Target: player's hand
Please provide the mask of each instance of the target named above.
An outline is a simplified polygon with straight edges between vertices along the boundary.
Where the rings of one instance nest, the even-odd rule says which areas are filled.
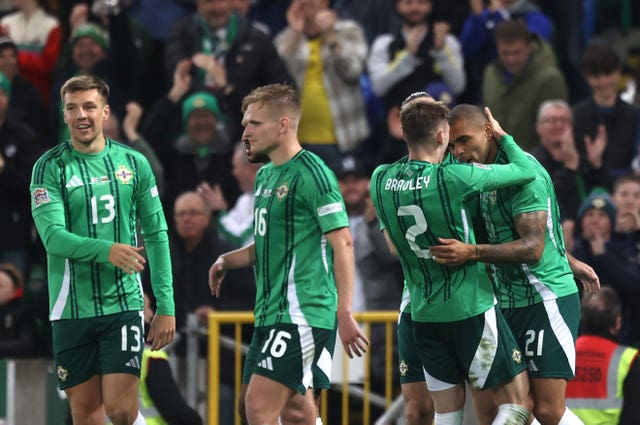
[[[493,137],[497,143],[502,137],[507,134],[502,128],[498,121],[493,117],[491,112],[488,107],[484,107],[484,112],[487,119],[490,123],[492,127],[493,133]]]
[[[464,243],[455,239],[438,238],[439,245],[430,247],[429,249],[432,255],[433,260],[440,264],[451,266],[458,266],[463,264],[472,259],[475,252],[475,245],[467,244]]]
[[[353,358],[354,354],[360,357],[366,352],[366,346],[369,345],[369,341],[366,337],[350,312],[338,312],[338,328],[343,347],[349,358]]]
[[[225,262],[223,257],[219,257],[214,263],[211,267],[209,271],[209,285],[212,295],[219,297],[220,295],[220,290],[222,282],[226,274],[227,268],[226,270]]]
[[[153,318],[150,325],[147,342],[152,344],[151,347],[152,350],[158,350],[164,347],[171,342],[172,342],[175,336],[175,316],[161,315],[156,314]]]
[[[113,243],[109,251],[108,261],[114,266],[120,269],[126,273],[131,274],[142,271],[146,262],[145,258],[140,255],[140,252],[144,250],[144,247],[135,247],[130,245],[119,243]]]
[[[573,259],[570,265],[575,278],[579,280],[583,284],[584,288],[588,293],[595,294],[599,292],[600,288],[600,283],[599,278],[593,268],[587,264],[583,262],[576,259]]]

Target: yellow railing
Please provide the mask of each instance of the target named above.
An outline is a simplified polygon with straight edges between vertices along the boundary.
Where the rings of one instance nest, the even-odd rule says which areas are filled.
[[[235,369],[234,410],[238,403],[240,391],[242,356],[241,348],[242,332],[242,325],[252,323],[254,319],[252,312],[229,311],[210,313],[208,321],[209,344],[208,369],[209,373],[208,380],[208,425],[219,425],[220,361],[220,325],[235,324]],[[387,408],[393,399],[393,348],[393,324],[397,322],[398,315],[397,311],[369,311],[354,314],[355,319],[363,325],[365,335],[371,340],[371,324],[385,324],[385,398]],[[349,425],[349,363],[347,354],[335,352],[333,356],[343,355],[342,386],[342,425]],[[363,425],[371,425],[370,406],[370,349],[364,358],[363,401]],[[323,390],[321,402],[321,415],[326,425],[328,415],[328,401],[327,392]],[[235,425],[240,425],[240,417],[235,413]]]

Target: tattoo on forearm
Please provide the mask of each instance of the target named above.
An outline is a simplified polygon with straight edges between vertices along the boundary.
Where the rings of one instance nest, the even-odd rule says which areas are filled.
[[[514,241],[493,245],[482,245],[480,249],[480,256],[483,261],[495,263],[515,263],[532,262],[537,261],[544,248],[544,244],[546,229],[547,211],[534,211],[517,215],[514,220],[517,233],[520,237]]]

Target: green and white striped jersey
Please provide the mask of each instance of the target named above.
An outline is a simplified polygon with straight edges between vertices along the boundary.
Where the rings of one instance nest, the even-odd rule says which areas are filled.
[[[97,154],[83,154],[72,148],[70,142],[59,145],[46,152],[33,167],[30,189],[33,218],[47,250],[50,320],[85,318],[143,309],[143,296],[139,274],[127,274],[108,263],[108,256],[111,245],[115,242],[136,246],[136,219],[140,219],[144,235],[153,241],[145,241],[152,273],[152,281],[159,314],[174,314],[171,268],[166,233],[166,226],[153,174],[147,160],[138,152],[107,138],[105,149]]]
[[[558,204],[551,178],[541,164],[533,156],[528,155],[529,167],[535,171],[536,179],[527,183],[488,192],[481,194],[480,203],[489,243],[498,244],[509,242],[519,238],[514,219],[519,214],[537,211],[546,211],[548,215],[546,225],[544,250],[541,259],[534,263],[508,264],[490,265],[493,270],[500,308],[515,308],[531,306],[542,301],[572,294],[578,291],[567,260]],[[495,162],[497,164],[509,163],[510,155],[500,147]]]
[[[264,165],[257,174],[255,184],[254,216],[255,266],[257,293],[254,313],[256,326],[264,326],[281,323],[305,324],[313,327],[334,329],[337,307],[337,293],[333,268],[333,252],[324,234],[339,228],[348,227],[348,218],[336,177],[315,154],[303,149],[285,164],[275,166],[271,163]]]
[[[466,319],[481,314],[496,303],[491,285],[483,263],[473,261],[458,267],[440,265],[434,261],[429,248],[438,244],[438,237],[455,239],[475,244],[475,235],[472,224],[475,219],[469,212],[476,211],[477,193],[531,180],[533,176],[527,157],[508,135],[500,140],[505,149],[512,154],[512,163],[507,165],[456,164],[444,165],[412,160],[402,160],[392,164],[381,165],[374,171],[371,182],[371,195],[382,226],[387,232],[399,255],[407,285],[411,294],[411,312],[413,321],[428,322],[448,322]]]

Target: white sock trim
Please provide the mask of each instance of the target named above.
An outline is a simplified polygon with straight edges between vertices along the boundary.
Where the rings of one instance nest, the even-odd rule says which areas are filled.
[[[435,412],[434,417],[434,425],[461,425],[463,418],[463,409],[455,411],[446,413],[439,413]]]

